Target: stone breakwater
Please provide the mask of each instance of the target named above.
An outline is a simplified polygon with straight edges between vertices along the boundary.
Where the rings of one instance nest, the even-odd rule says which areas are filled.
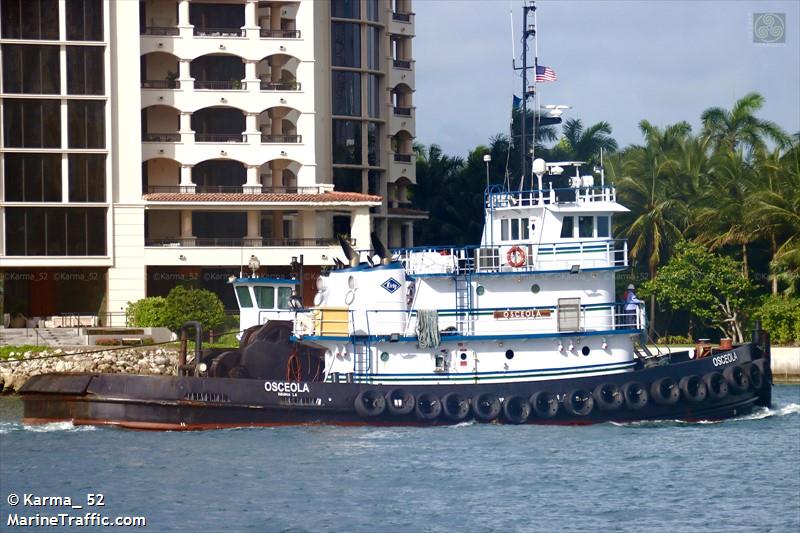
[[[57,372],[118,373],[153,375],[177,375],[178,350],[162,348],[132,348],[130,349],[103,351],[91,353],[83,353],[87,350],[63,350],[59,349],[41,352],[22,352],[12,353],[8,362],[0,362],[0,390],[7,393],[19,390],[27,379],[35,375]],[[57,356],[42,359],[45,356]],[[17,362],[12,359],[23,359]]]

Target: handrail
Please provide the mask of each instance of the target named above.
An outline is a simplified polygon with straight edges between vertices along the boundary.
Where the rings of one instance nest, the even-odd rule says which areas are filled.
[[[616,202],[616,189],[612,186],[593,186],[584,186],[560,188],[536,189],[516,191],[510,191],[499,187],[488,190],[485,194],[485,208],[513,207],[570,203],[593,202],[597,201]]]

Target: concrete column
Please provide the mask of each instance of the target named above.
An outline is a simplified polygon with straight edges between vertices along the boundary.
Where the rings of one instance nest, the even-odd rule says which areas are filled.
[[[188,210],[180,210],[180,237],[184,245],[192,245],[195,239],[193,235],[192,220],[192,211]]]
[[[246,123],[245,134],[247,143],[251,145],[259,145],[261,142],[261,133],[258,127],[258,113],[246,113]]]
[[[321,237],[328,237],[321,235],[317,236],[316,227],[316,212],[312,210],[302,210],[300,213],[300,238],[307,239]]]
[[[190,26],[189,8],[190,0],[179,0],[178,5],[178,26],[181,27]]]
[[[258,0],[248,0],[245,6],[245,23],[243,27],[246,31],[246,36],[249,37],[258,38],[258,28],[257,14]],[[254,35],[249,34],[251,30],[255,30]]]
[[[178,80],[180,83],[180,87],[182,91],[192,91],[194,87],[194,80],[191,76],[190,69],[190,65],[191,61],[187,59],[181,59],[179,62],[179,76]]]
[[[276,2],[271,4],[270,19],[270,30],[281,30],[281,22],[282,14],[281,16],[282,9],[282,5]]]
[[[246,87],[248,91],[255,92],[260,92],[260,80],[257,75],[257,69],[258,61],[252,60],[247,60],[245,63],[245,75],[244,82],[246,83],[245,87]]]
[[[259,166],[247,166],[246,173],[246,182],[243,187],[243,193],[248,194],[261,194],[261,185],[259,182]]]
[[[273,229],[272,234],[273,238],[278,239],[284,239],[283,224],[283,211],[276,211],[271,215],[273,216],[272,225]]]
[[[192,165],[182,165],[180,172],[180,186],[181,192],[190,193],[194,193],[197,185],[192,182]]]
[[[413,222],[408,222],[404,224],[404,226],[406,247],[414,247],[413,228]]]
[[[389,224],[388,246],[392,248],[396,248],[401,246],[401,231],[402,229],[400,224],[390,222]]]
[[[277,108],[273,108],[268,111],[271,121],[271,135],[281,135],[283,132],[282,125],[282,121],[288,112],[288,111],[283,109]]]
[[[269,56],[270,72],[270,82],[276,83],[281,81],[281,71],[283,66],[285,62],[282,58],[277,55]]]
[[[278,189],[284,186],[283,174],[284,170],[288,164],[288,162],[284,160],[274,160],[270,162],[270,166],[272,174],[272,187]]]
[[[368,207],[357,207],[351,213],[351,239],[355,241],[357,249],[359,247],[365,248],[369,247],[370,241],[371,223],[369,209]]]
[[[261,212],[256,210],[249,210],[247,213],[247,233],[245,239],[245,246],[262,246],[261,231]]]
[[[181,142],[184,144],[190,144],[194,143],[195,133],[192,129],[191,124],[191,118],[192,114],[189,112],[181,112],[179,120],[179,133],[181,137]]]

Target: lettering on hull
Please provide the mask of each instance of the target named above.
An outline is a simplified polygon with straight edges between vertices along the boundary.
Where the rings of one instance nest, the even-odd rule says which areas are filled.
[[[297,382],[286,382],[268,381],[263,385],[266,392],[275,392],[280,397],[294,397],[301,393],[309,393],[310,391],[307,383]]]
[[[521,309],[517,310],[512,310],[494,311],[493,318],[498,319],[526,319],[547,318],[551,316],[551,311],[544,309]]]

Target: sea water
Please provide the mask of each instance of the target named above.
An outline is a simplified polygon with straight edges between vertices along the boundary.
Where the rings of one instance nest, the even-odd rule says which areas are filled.
[[[140,432],[101,427],[73,427],[69,422],[34,427],[21,425],[21,401],[14,397],[0,398],[0,531],[38,530],[8,525],[9,515],[85,515],[92,511],[107,517],[145,516],[147,528],[111,528],[118,531],[188,532],[383,531],[396,532],[547,531],[800,531],[800,386],[775,386],[773,408],[723,422],[687,423],[673,421],[569,427],[486,425],[473,423],[437,428],[288,427],[190,432]],[[82,509],[25,504],[9,505],[10,494],[68,498]],[[50,527],[45,531],[109,531],[98,527]]]

